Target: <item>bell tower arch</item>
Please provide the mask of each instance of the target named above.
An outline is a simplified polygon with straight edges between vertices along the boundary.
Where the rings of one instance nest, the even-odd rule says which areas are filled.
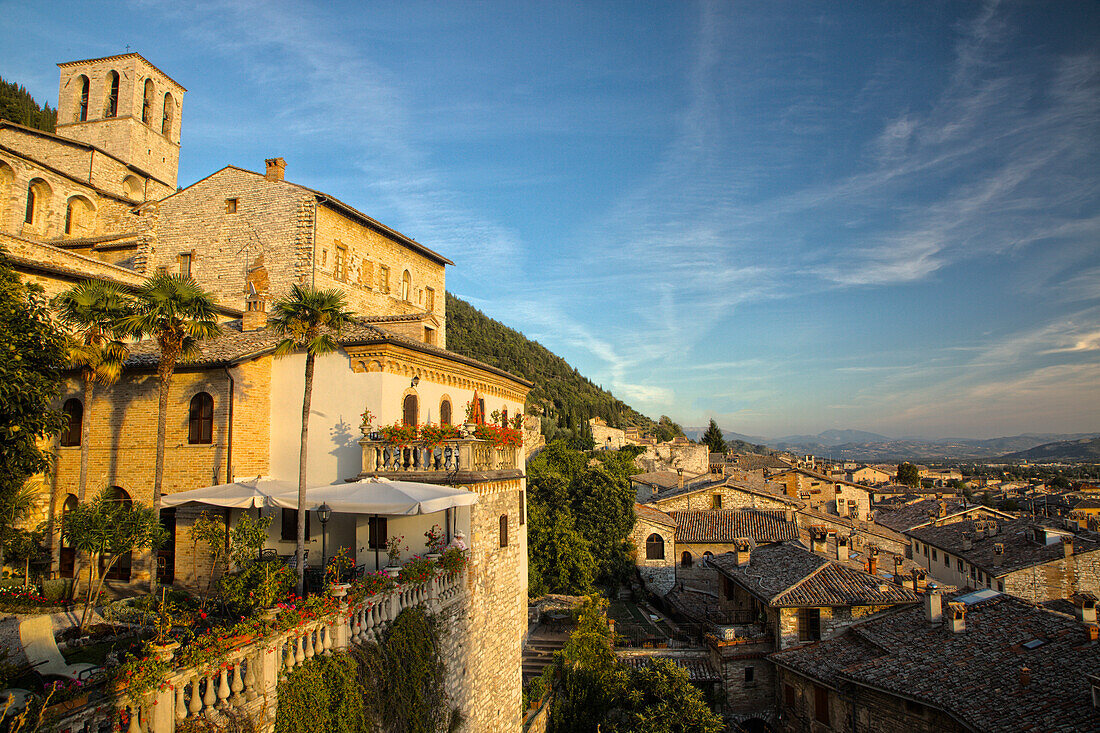
[[[180,145],[180,125],[184,88],[138,53],[61,63],[56,133],[60,136],[95,146],[128,164],[148,173],[171,188],[176,188]]]

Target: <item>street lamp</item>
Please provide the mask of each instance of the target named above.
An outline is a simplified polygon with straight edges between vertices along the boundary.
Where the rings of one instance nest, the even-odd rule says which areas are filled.
[[[322,578],[322,587],[324,584],[324,580],[326,571],[327,557],[327,524],[331,517],[331,508],[325,503],[323,503],[317,510],[322,527],[322,564],[321,568]]]

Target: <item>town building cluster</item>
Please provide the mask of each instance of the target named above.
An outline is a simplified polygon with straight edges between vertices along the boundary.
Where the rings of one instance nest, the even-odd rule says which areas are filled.
[[[655,608],[695,637],[693,642],[651,640],[653,649],[631,650],[632,664],[647,653],[681,663],[700,684],[722,689],[727,711],[742,729],[898,731],[1082,730],[1100,727],[1096,597],[1100,592],[1100,538],[1082,519],[1089,497],[1078,514],[998,510],[965,497],[982,486],[956,469],[918,468],[920,485],[898,485],[897,466],[829,462],[806,455],[710,454],[706,471],[693,473],[676,464],[638,461],[640,472],[633,477],[637,520],[631,536],[639,579]]]

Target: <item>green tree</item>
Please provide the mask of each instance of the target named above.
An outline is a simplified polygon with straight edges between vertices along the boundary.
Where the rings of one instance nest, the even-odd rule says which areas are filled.
[[[4,254],[0,250],[0,406],[0,502],[11,502],[29,478],[48,469],[50,456],[40,449],[40,441],[59,433],[64,423],[60,412],[52,408],[61,391],[60,367],[64,364],[64,337],[51,319],[41,287],[22,283],[8,265]],[[47,532],[52,533],[52,510],[55,504],[51,501]]]
[[[727,445],[725,441],[721,430],[714,419],[710,419],[708,427],[702,436],[700,441],[708,446],[710,453],[724,453],[727,449]]]
[[[71,336],[67,339],[68,363],[79,372],[82,381],[84,414],[90,415],[94,384],[111,385],[120,379],[128,351],[124,341],[123,322],[131,313],[129,299],[117,285],[99,280],[86,280],[59,295],[53,303],[60,322],[70,330]],[[84,501],[87,484],[91,420],[85,419],[86,428],[82,431],[78,499]]]
[[[80,626],[83,631],[91,607],[98,603],[105,577],[122,556],[137,549],[157,549],[167,534],[160,524],[158,515],[152,508],[144,504],[120,500],[112,488],[106,488],[92,500],[80,504],[66,515],[63,532],[73,548],[90,556],[88,567],[88,586]],[[95,571],[101,561],[104,567],[96,583]]]
[[[269,325],[284,338],[278,345],[275,352],[276,357],[285,357],[304,349],[305,355],[304,385],[300,443],[296,561],[299,594],[303,592],[305,563],[305,522],[308,425],[316,357],[338,350],[338,344],[333,334],[339,332],[351,319],[342,293],[337,290],[318,290],[295,284],[289,296],[279,299],[274,306],[275,314]]]
[[[898,465],[897,470],[897,483],[915,488],[920,487],[921,481],[918,469],[913,464],[905,462]]]
[[[659,442],[667,442],[676,437],[684,436],[683,428],[666,415],[662,415],[659,420],[655,431],[655,435]]]
[[[543,505],[532,502],[529,506],[528,520],[529,538],[529,592],[536,596],[551,593],[576,594],[590,591],[594,578],[593,570],[596,565],[587,541],[576,529],[572,513],[567,510],[553,511]]]
[[[31,516],[38,493],[37,486],[32,481],[25,483],[12,493],[0,495],[0,567],[2,567],[9,555],[16,556],[22,554],[18,551],[24,547],[30,534],[24,527],[27,519]]]
[[[154,516],[159,517],[162,493],[168,400],[171,382],[178,364],[201,353],[200,342],[218,336],[222,331],[216,319],[214,300],[190,277],[161,273],[147,279],[134,295],[133,310],[123,321],[123,332],[136,337],[150,337],[156,340],[160,353],[157,370],[159,396],[157,438],[152,509]],[[151,590],[156,586],[155,557],[149,572]]]

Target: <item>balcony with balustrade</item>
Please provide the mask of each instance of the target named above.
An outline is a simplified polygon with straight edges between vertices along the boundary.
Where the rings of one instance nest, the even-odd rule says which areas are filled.
[[[453,485],[515,479],[523,477],[522,463],[523,447],[496,444],[492,441],[469,437],[450,439],[434,444],[416,441],[404,442],[387,440],[379,433],[373,433],[358,441],[362,447],[362,471],[358,478],[377,477],[399,480]]]
[[[336,611],[305,622],[286,630],[243,643],[205,667],[174,667],[155,690],[141,695],[130,695],[125,687],[115,689],[102,681],[89,690],[88,702],[48,717],[53,729],[97,733],[173,733],[202,718],[222,725],[234,718],[250,720],[256,731],[273,731],[276,710],[277,686],[292,671],[314,657],[344,651],[356,645],[379,641],[387,627],[406,609],[420,606],[437,615],[469,599],[464,572],[437,574],[422,585],[401,585],[386,591],[350,602],[345,599]]]

